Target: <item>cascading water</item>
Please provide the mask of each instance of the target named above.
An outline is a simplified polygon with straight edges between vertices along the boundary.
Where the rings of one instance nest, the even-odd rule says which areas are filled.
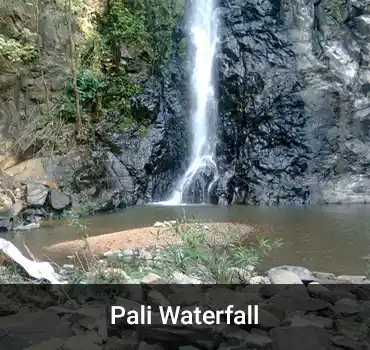
[[[214,158],[216,141],[215,137],[216,133],[216,120],[217,114],[213,78],[213,63],[217,41],[217,13],[215,7],[215,0],[194,0],[192,5],[191,28],[191,34],[195,52],[192,56],[194,59],[194,65],[192,81],[190,88],[193,97],[192,102],[193,109],[191,114],[192,122],[192,150],[190,164],[187,170],[175,188],[170,200],[163,202],[159,204],[175,205],[190,201],[203,203],[207,201],[207,197],[213,185],[218,180],[218,171]]]

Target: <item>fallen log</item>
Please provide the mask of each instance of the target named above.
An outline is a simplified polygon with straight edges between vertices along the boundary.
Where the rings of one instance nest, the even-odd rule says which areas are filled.
[[[26,271],[28,275],[38,280],[44,279],[53,284],[59,284],[63,283],[60,275],[56,273],[52,265],[47,262],[43,262],[33,261],[25,257],[15,245],[8,241],[4,239],[0,238],[0,252],[6,255],[9,259],[13,261],[22,267]]]

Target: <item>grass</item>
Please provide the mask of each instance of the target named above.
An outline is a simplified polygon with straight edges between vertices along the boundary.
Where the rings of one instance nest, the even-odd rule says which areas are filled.
[[[178,244],[167,243],[160,248],[153,247],[148,250],[149,254],[144,258],[133,258],[129,262],[118,259],[112,261],[100,260],[90,252],[89,256],[80,256],[76,253],[74,257],[74,267],[66,276],[69,282],[75,284],[81,283],[88,284],[123,284],[128,283],[132,280],[138,281],[150,271],[159,275],[171,284],[175,273],[181,273],[205,283],[225,284],[239,282],[248,282],[248,277],[255,266],[259,264],[272,250],[281,246],[281,239],[269,240],[251,234],[250,229],[243,225],[231,224],[206,224],[198,219],[191,220],[183,219],[178,221],[169,228],[178,238]],[[73,214],[69,220],[69,224],[79,230],[81,239],[88,245],[87,226]],[[20,283],[21,276],[18,270],[9,270],[8,277],[1,276],[14,283]],[[234,271],[239,271],[239,280],[235,281]]]
[[[249,243],[245,243],[246,237],[251,233],[242,225],[229,224],[223,225],[206,225],[200,220],[196,219],[191,221],[187,220],[178,221],[172,228],[179,237],[181,243],[168,245],[154,254],[153,263],[154,270],[170,279],[177,271],[197,279],[204,283],[233,283],[234,275],[230,272],[236,269],[247,270],[257,265],[275,248],[280,247],[282,243],[279,239],[272,241],[259,237],[254,237],[254,240],[248,240]]]

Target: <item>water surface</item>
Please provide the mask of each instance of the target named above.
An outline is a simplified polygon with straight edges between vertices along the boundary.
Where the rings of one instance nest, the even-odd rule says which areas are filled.
[[[326,271],[341,274],[363,274],[365,263],[362,257],[370,253],[370,205],[331,205],[300,207],[268,207],[234,206],[227,207],[199,205],[187,205],[182,207],[160,206],[151,205],[131,207],[116,213],[104,215],[98,215],[88,218],[88,235],[93,236],[127,229],[151,226],[155,221],[173,220],[184,216],[188,218],[195,216],[216,222],[229,222],[242,223],[254,226],[258,233],[272,238],[281,237],[285,245],[272,253],[263,265],[267,267],[278,264],[289,264],[302,265],[315,270]],[[11,238],[17,246],[23,247],[23,240],[35,255],[41,255],[41,247],[64,241],[79,238],[77,230],[63,222],[54,222],[34,231],[9,234],[3,238]]]

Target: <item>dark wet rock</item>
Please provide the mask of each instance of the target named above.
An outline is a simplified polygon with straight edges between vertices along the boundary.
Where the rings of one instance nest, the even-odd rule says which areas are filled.
[[[5,349],[6,348],[21,349],[54,338],[60,338],[65,339],[72,335],[70,328],[70,322],[61,319],[54,313],[40,310],[35,312],[25,312],[3,317],[0,318],[0,332],[4,334],[0,340],[0,347]],[[17,344],[12,347],[13,342]]]
[[[332,329],[333,325],[333,321],[329,318],[320,317],[313,315],[307,315],[299,316],[295,315],[295,316],[289,318],[283,321],[283,325],[298,327],[313,326],[319,327],[327,329]]]
[[[351,299],[344,298],[337,301],[332,308],[333,312],[338,315],[346,317],[347,316],[351,316],[356,315],[360,312],[360,308],[358,304],[355,300]]]
[[[52,190],[50,193],[50,204],[53,209],[57,210],[61,210],[66,208],[71,205],[71,200],[69,196],[65,194],[55,190]]]
[[[360,349],[360,344],[357,343],[349,339],[344,336],[335,336],[331,338],[330,337],[330,342],[342,349],[353,350]]]
[[[88,337],[87,337],[83,335],[81,336],[74,336],[66,340],[63,345],[63,349],[68,350],[85,350],[83,349],[99,350],[102,348],[91,340],[89,341]]]
[[[7,212],[5,213],[0,213],[0,231],[9,231],[12,227],[12,223],[11,216],[9,216]]]
[[[250,335],[249,332],[242,330],[237,330],[239,331],[230,332],[232,331],[227,331],[225,337],[227,342],[229,346],[239,346],[246,345],[247,339],[249,336]]]
[[[246,343],[245,341],[246,346],[254,349],[267,349],[271,347],[272,341],[270,337],[266,335],[254,334],[249,334],[246,338]]]
[[[261,308],[259,310],[259,320],[258,327],[259,327],[264,330],[269,330],[271,329],[279,326],[281,321],[280,318],[277,317],[272,313],[268,311]]]
[[[282,314],[286,314],[292,312],[299,311],[303,311],[307,312],[312,311],[326,310],[330,307],[329,303],[322,300],[310,297],[306,291],[304,286],[291,286],[291,287],[270,298],[266,303],[270,310],[274,309]]]
[[[304,350],[321,349],[325,349],[329,348],[329,336],[327,332],[323,329],[319,327],[313,326],[307,326],[303,327],[281,327],[275,328],[270,332],[270,336],[272,340],[272,350],[283,350],[287,349],[292,350]]]
[[[34,183],[28,183],[26,189],[26,199],[28,204],[37,207],[42,207],[44,204],[46,200],[47,196],[49,192],[48,188],[40,184]]]
[[[369,72],[370,52],[368,45],[368,11],[365,3],[343,2],[334,6],[332,0],[325,0],[317,2],[300,0],[289,6],[284,3],[269,1],[265,2],[253,1],[248,2],[220,0],[220,46],[216,57],[219,110],[218,137],[216,156],[220,177],[212,193],[212,203],[224,204],[235,203],[342,203],[369,202],[370,195],[369,161],[367,151],[369,142],[368,127],[370,115],[370,99],[367,90]],[[187,153],[178,152],[180,123],[183,115],[177,103],[180,99],[171,99],[178,93],[166,90],[175,116],[170,124],[172,146],[170,152],[166,134],[155,149],[159,156],[155,162],[147,162],[148,176],[153,176],[161,168],[161,186],[155,180],[146,193],[155,200],[167,198],[179,174],[184,171],[185,162],[180,158]],[[142,103],[154,110],[160,94],[151,92]],[[157,120],[168,122],[160,112]],[[197,195],[193,194],[187,200],[196,201]]]
[[[23,349],[24,350],[57,350],[61,349],[64,343],[64,340],[60,338],[52,338],[52,339],[44,341],[40,343]]]

